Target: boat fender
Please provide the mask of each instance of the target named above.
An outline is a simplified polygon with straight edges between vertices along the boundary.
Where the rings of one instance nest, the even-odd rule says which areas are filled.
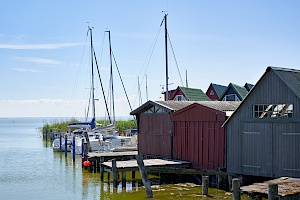
[[[91,166],[91,162],[89,161],[84,161],[83,164],[83,166],[87,167]]]

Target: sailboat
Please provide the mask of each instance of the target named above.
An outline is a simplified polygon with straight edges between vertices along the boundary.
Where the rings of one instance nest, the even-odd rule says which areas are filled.
[[[106,98],[104,92],[100,75],[99,76],[105,104],[110,124],[105,126],[96,126],[95,108],[94,85],[94,62],[96,63],[97,67],[99,73],[96,56],[93,46],[92,30],[89,26],[90,39],[91,43],[91,56],[92,78],[91,94],[92,104],[92,112],[93,116],[91,121],[85,122],[80,122],[72,123],[67,126],[70,128],[68,132],[74,135],[74,131],[71,131],[71,129],[76,128],[82,130],[83,134],[76,134],[75,145],[75,154],[81,154],[82,148],[82,137],[84,137],[84,142],[87,142],[88,151],[110,151],[119,150],[126,146],[130,143],[133,143],[129,146],[136,149],[136,144],[132,141],[132,137],[120,136],[117,135],[115,122],[114,99],[113,88],[112,71],[112,53],[111,46],[110,31],[105,31],[109,33],[109,39],[110,61],[110,87],[111,91],[112,117],[110,115]]]

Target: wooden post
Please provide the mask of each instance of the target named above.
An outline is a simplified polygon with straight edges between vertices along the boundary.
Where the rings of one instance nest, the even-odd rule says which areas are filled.
[[[67,141],[67,137],[68,139],[67,134],[65,134],[65,157],[67,157],[67,145],[68,147]]]
[[[126,171],[123,171],[122,174],[122,187],[126,187]]]
[[[82,138],[82,145],[81,143],[82,148],[81,150],[82,152],[81,153],[83,159],[84,157],[84,148],[85,150],[84,145],[84,138]]]
[[[118,175],[117,166],[116,159],[112,159],[112,169],[113,179],[113,183],[114,187],[117,187],[117,183]]]
[[[202,195],[208,195],[208,191],[209,181],[209,176],[207,176],[203,175],[202,178]]]
[[[75,162],[75,152],[76,154],[75,149],[75,137],[73,134],[72,142],[72,146],[73,150],[72,148],[73,158],[73,162]]]
[[[87,145],[87,149],[90,153],[92,150],[90,144],[89,137],[87,132],[84,132],[84,134],[86,141]]]
[[[87,156],[88,153],[87,142],[84,142],[84,156]]]
[[[60,152],[62,152],[62,139],[61,130],[59,130],[59,134],[60,144],[59,143],[60,148]]]
[[[100,159],[100,165],[99,163],[100,167],[100,178],[102,182],[104,178],[104,167],[103,163],[104,161],[104,157],[101,156]]]
[[[237,178],[233,178],[232,180],[232,184],[233,192],[232,191],[233,200],[240,200],[240,180]]]
[[[278,185],[276,184],[269,184],[268,187],[268,200],[275,200],[277,199],[278,191]]]
[[[228,185],[229,189],[228,187],[229,191],[232,191],[232,181],[233,177],[230,175],[228,175]]]
[[[147,172],[145,166],[144,167],[143,156],[140,154],[139,153],[136,157],[138,165],[139,170],[142,177],[142,181],[145,187],[148,199],[149,198],[154,198],[153,191],[152,193],[151,183],[149,179],[148,178]]]

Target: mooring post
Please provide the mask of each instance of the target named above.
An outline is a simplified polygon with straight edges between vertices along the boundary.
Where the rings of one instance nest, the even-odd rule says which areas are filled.
[[[72,148],[73,158],[73,162],[75,162],[75,145],[76,147],[75,142],[75,137],[73,134],[72,143]]]
[[[81,147],[82,145],[81,154],[82,158],[84,158],[84,138],[82,138],[82,142]]]
[[[117,166],[116,159],[112,159],[112,167],[113,179],[113,183],[114,187],[117,187],[117,183],[118,175]]]
[[[278,191],[278,185],[276,184],[269,184],[268,187],[268,200],[275,200],[277,199]]]
[[[140,154],[139,153],[136,157],[138,165],[139,170],[142,177],[142,181],[145,187],[148,199],[149,198],[154,198],[153,191],[152,193],[151,183],[149,179],[148,178],[147,172],[145,166],[144,167],[143,156]]]
[[[202,178],[202,195],[208,195],[208,191],[209,181],[209,176],[203,175]]]
[[[101,156],[100,159],[100,164],[99,162],[100,168],[100,178],[102,182],[104,178],[104,167],[103,163],[104,161],[104,157]]]
[[[233,192],[232,191],[233,200],[240,200],[240,180],[237,178],[233,178],[232,180],[232,184]]]
[[[132,179],[135,179],[135,171],[132,171]]]
[[[66,133],[65,135],[65,157],[67,157],[67,148],[68,146],[67,141],[68,137]]]
[[[59,140],[60,138],[59,142],[60,152],[62,152],[62,137],[61,130],[59,130]]]
[[[122,187],[126,187],[126,171],[122,171]]]

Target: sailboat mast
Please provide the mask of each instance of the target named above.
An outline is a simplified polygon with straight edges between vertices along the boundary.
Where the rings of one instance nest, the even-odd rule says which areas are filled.
[[[109,41],[110,57],[110,77],[111,95],[112,111],[112,124],[115,124],[115,115],[114,100],[114,93],[113,80],[113,76],[112,61],[112,55],[111,42],[110,31],[105,31],[108,32],[109,36]]]
[[[94,85],[94,69],[93,65],[94,61],[93,54],[93,46],[92,33],[92,29],[89,27],[88,27],[90,32],[90,36],[91,48],[91,65],[92,71],[91,69],[92,77],[92,105],[93,115],[93,119],[95,119],[95,105],[94,90],[95,90]]]
[[[167,34],[168,36],[167,29],[167,15],[166,13],[164,17],[165,27],[165,49],[166,65],[166,101],[170,100],[169,99],[168,90],[168,56],[167,41]]]

